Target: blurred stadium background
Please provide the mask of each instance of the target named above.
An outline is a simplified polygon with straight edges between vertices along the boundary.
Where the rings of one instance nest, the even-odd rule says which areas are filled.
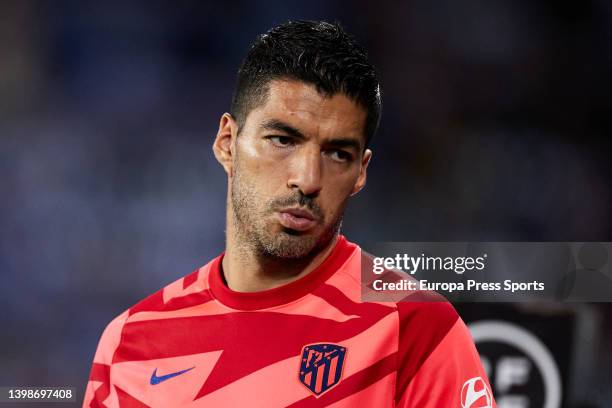
[[[337,19],[365,45],[382,76],[384,108],[382,126],[373,143],[374,157],[366,189],[351,204],[344,221],[344,233],[354,241],[612,241],[611,87],[612,59],[612,3],[603,0],[575,2],[510,0],[357,1],[182,1],[1,1],[0,6],[0,385],[76,386],[80,400],[98,338],[105,324],[131,304],[215,257],[224,247],[225,175],[212,156],[211,146],[220,115],[229,108],[235,72],[252,38],[276,24],[291,19]],[[512,322],[529,330],[553,354],[562,379],[562,407],[612,407],[612,304],[508,305],[463,305],[459,307],[468,323],[487,318]],[[493,371],[492,380],[505,407],[544,407],[544,380],[515,359],[512,367],[530,378],[495,383],[514,376]],[[520,352],[506,345],[495,348],[487,358],[494,371],[501,354],[517,357]]]

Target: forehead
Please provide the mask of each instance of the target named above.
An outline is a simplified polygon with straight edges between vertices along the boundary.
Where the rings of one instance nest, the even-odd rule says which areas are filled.
[[[252,111],[247,120],[252,116],[254,126],[259,126],[267,120],[272,118],[284,121],[298,128],[307,135],[314,136],[325,136],[332,137],[336,136],[361,138],[363,143],[365,131],[366,110],[344,94],[337,93],[330,97],[318,92],[314,86],[299,81],[283,80],[274,80],[270,82],[266,102]]]

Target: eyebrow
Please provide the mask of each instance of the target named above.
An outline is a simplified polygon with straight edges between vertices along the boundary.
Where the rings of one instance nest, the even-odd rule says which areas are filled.
[[[327,141],[326,144],[336,147],[341,148],[354,148],[358,152],[361,148],[361,143],[354,139],[350,138],[334,138]]]
[[[307,139],[302,132],[290,125],[286,123],[276,119],[270,119],[262,124],[262,128],[268,130],[272,130],[281,131],[286,133],[294,137],[301,139]]]
[[[266,130],[282,131],[289,135],[302,140],[306,139],[305,135],[298,129],[284,122],[277,119],[270,119],[263,123],[261,127]],[[335,147],[353,148],[358,151],[361,147],[361,143],[353,138],[343,137],[327,139],[324,143]]]

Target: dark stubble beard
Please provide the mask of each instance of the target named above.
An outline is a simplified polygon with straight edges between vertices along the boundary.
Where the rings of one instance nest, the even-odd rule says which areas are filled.
[[[299,260],[312,257],[327,247],[327,246],[340,230],[346,201],[341,207],[336,218],[329,223],[319,235],[305,234],[296,231],[285,229],[279,232],[273,232],[267,222],[272,219],[274,212],[284,208],[299,206],[309,209],[316,217],[319,225],[325,225],[325,220],[321,208],[315,203],[313,198],[305,196],[298,191],[285,197],[267,200],[259,196],[251,184],[243,178],[238,165],[231,184],[231,197],[234,223],[240,244],[245,246],[255,254],[260,257],[282,260]]]

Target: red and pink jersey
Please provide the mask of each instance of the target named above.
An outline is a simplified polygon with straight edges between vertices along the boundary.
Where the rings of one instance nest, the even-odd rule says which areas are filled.
[[[341,236],[330,255],[311,273],[289,284],[263,292],[249,293],[234,292],[224,284],[220,263],[223,255],[145,299],[115,318],[104,331],[95,355],[83,403],[84,407],[361,407],[478,408],[495,407],[488,381],[468,330],[451,305],[446,302],[365,303],[361,301],[361,249]]]

